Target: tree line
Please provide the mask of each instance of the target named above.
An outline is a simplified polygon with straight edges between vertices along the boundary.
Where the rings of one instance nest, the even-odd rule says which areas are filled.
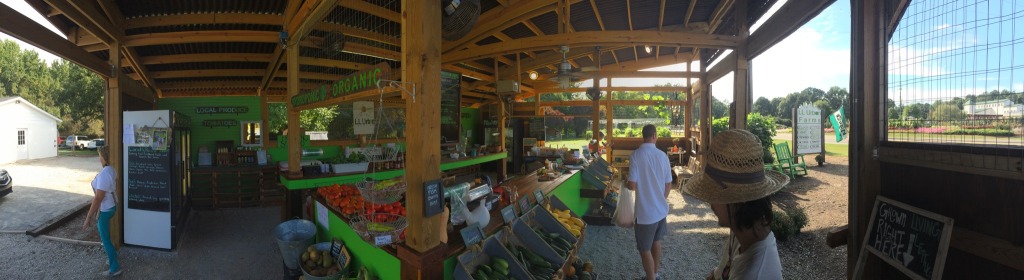
[[[103,105],[105,82],[101,77],[90,71],[73,63],[61,59],[48,64],[34,50],[22,49],[14,40],[2,40],[0,44],[0,97],[19,96],[43,110],[63,120],[57,125],[60,135],[79,134],[103,137]]]

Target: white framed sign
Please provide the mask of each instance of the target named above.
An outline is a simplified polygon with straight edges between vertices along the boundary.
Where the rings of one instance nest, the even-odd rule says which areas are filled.
[[[794,120],[795,154],[818,154],[823,152],[823,141],[822,119],[821,110],[810,104],[806,103],[795,109]]]
[[[353,111],[354,133],[358,135],[374,134],[374,120],[375,116],[374,105],[373,101],[357,101],[353,103]]]

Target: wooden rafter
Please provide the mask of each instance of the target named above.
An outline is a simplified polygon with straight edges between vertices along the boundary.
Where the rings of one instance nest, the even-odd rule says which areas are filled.
[[[513,53],[525,50],[537,50],[555,48],[561,46],[617,46],[642,44],[647,45],[655,45],[697,47],[725,49],[732,49],[739,45],[740,41],[734,36],[727,36],[700,34],[681,32],[635,31],[584,31],[568,34],[545,35],[520,39],[512,41],[492,44],[487,48],[482,49],[458,51],[448,54],[444,57],[445,63],[454,63],[491,57],[498,55]]]
[[[167,26],[194,25],[199,24],[262,24],[283,22],[285,17],[281,15],[273,14],[243,13],[198,13],[194,14],[183,14],[140,17],[125,20],[125,29],[130,29],[150,27]],[[293,3],[297,3],[302,1],[290,1],[289,4]]]
[[[665,10],[666,0],[662,0],[661,3],[659,11],[659,17],[658,26],[658,30],[661,31],[664,22]]]
[[[11,36],[82,66],[96,73],[105,78],[111,77],[111,73],[109,63],[83,50],[74,44],[63,38],[55,34],[31,19],[5,5],[0,5],[0,31]]]
[[[312,30],[312,26],[321,21],[324,16],[335,8],[338,0],[310,0],[295,8],[298,0],[291,0],[286,8],[286,16],[294,11],[294,15],[290,17],[286,17],[281,21],[288,35],[285,45],[297,48],[300,40]],[[262,94],[278,71],[285,58],[284,47],[276,48],[267,68],[264,72],[258,92]],[[279,34],[272,42],[276,43],[280,38]],[[275,37],[271,33],[270,37]]]
[[[710,18],[709,23],[709,27],[707,33],[711,34],[715,32],[720,24],[724,21],[725,17],[733,10],[735,0],[721,0],[716,8],[713,12]]]
[[[603,20],[600,14],[597,6],[595,0],[590,0],[590,3],[598,23],[602,31],[606,30],[604,25]]]
[[[60,0],[47,0],[46,2],[52,7],[62,11],[63,15],[80,27],[98,38],[105,44],[109,44],[115,40],[115,38],[111,38],[102,28],[98,26],[89,19],[89,17],[83,14],[68,1]]]
[[[689,27],[689,23],[695,8],[696,2],[699,0],[690,0],[688,9],[687,10],[684,19],[684,24],[683,22],[684,27]]]
[[[502,32],[497,32],[492,35],[502,41],[512,41],[513,39],[507,35]],[[525,51],[527,52],[522,52],[525,53],[527,56],[534,57],[537,55],[533,52],[531,51]],[[513,65],[510,63],[506,63],[506,65]]]
[[[442,49],[445,53],[459,50],[465,48],[466,44],[474,43],[485,38],[491,34],[499,32],[521,22],[529,22],[529,19],[554,11],[557,7],[557,0],[522,0],[508,7],[496,7],[480,15],[479,20],[469,34],[458,40],[449,42],[444,42]],[[580,0],[570,0],[570,4],[582,1]]]
[[[159,97],[162,97],[161,89],[157,87],[152,77],[150,77],[148,68],[140,61],[141,56],[131,47],[123,46],[123,54],[129,65],[138,73],[141,80],[147,88]],[[117,5],[109,0],[99,0],[100,7],[102,8],[107,16],[107,20],[111,24],[110,28],[116,28],[116,26],[124,26],[124,16]],[[109,32],[114,34],[116,38],[123,38],[124,34],[124,29],[116,29]],[[97,24],[103,26],[103,24]]]
[[[628,26],[630,31],[633,31],[633,26],[631,12],[631,4],[630,0],[626,0],[627,12]],[[636,46],[632,47],[634,54],[634,58],[639,61],[639,57]],[[661,27],[660,24],[658,28],[660,32]]]

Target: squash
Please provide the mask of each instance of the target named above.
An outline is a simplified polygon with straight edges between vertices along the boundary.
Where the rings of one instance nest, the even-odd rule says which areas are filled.
[[[570,265],[566,271],[565,274],[566,276],[570,277],[574,276],[576,272],[575,268]]]

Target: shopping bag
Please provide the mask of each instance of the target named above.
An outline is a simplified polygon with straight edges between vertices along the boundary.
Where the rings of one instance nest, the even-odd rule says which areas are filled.
[[[635,198],[634,191],[624,188],[620,188],[619,198],[614,215],[613,214],[615,223],[618,227],[631,228],[635,225]]]

